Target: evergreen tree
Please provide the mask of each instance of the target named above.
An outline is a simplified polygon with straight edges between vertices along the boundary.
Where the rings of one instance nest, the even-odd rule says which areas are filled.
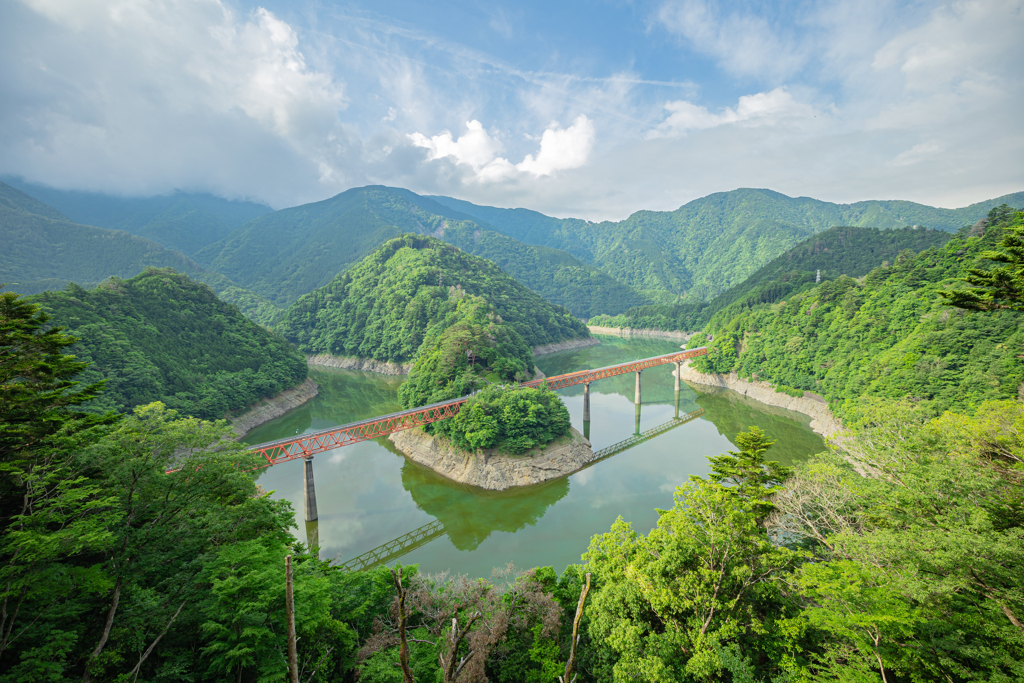
[[[740,450],[709,458],[712,471],[709,476],[710,480],[721,485],[727,485],[732,492],[750,501],[757,516],[763,520],[774,508],[767,499],[791,474],[791,470],[774,461],[766,461],[764,455],[776,442],[768,439],[762,430],[756,426],[751,426],[747,432],[740,432],[735,438]]]
[[[940,292],[944,299],[953,306],[969,310],[988,311],[1003,309],[1024,310],[1024,212],[1017,212],[1012,224],[1005,226],[1002,240],[997,250],[988,250],[981,253],[982,258],[1004,265],[988,269],[970,268],[962,280],[974,289],[946,291]],[[1008,206],[1003,205],[991,210],[987,224],[992,225],[1009,220],[1012,214]]]

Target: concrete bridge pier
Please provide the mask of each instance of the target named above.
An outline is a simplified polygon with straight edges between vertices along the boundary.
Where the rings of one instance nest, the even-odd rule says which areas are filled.
[[[583,419],[584,423],[589,423],[591,418],[590,415],[590,383],[584,383],[583,406]]]
[[[676,368],[675,372],[675,376],[674,389],[677,394],[681,391],[681,362],[677,361],[675,364]]]
[[[583,435],[585,439],[590,440],[590,422],[586,420],[583,424]]]
[[[636,371],[635,390],[635,398],[634,402],[638,407],[641,403],[641,371]]]
[[[304,488],[305,522],[312,522],[318,520],[318,516],[313,473],[313,457],[303,458],[304,466]]]

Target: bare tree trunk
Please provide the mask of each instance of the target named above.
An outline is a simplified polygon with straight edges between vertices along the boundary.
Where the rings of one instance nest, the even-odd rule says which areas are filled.
[[[573,623],[571,646],[569,658],[565,669],[564,676],[559,677],[559,683],[571,683],[576,677],[570,678],[575,661],[579,637],[578,631],[582,616],[585,600],[590,589],[591,579],[591,573],[586,573],[586,583],[581,591]]]
[[[132,679],[133,683],[137,679],[141,666],[167,632],[187,602],[183,602],[179,607],[170,620],[161,632],[147,649],[141,657],[139,661],[131,673],[133,675]]]
[[[394,584],[398,593],[399,631],[400,640],[399,661],[403,676],[403,683],[415,683],[410,666],[410,658],[407,633],[408,614],[405,607],[406,590],[402,584],[402,568],[399,567],[397,573],[392,568],[391,572]]]
[[[294,609],[293,578],[291,559],[291,554],[285,557],[286,577],[286,620],[288,655],[289,683],[299,683],[298,676],[296,633]]]
[[[109,610],[102,635],[98,644],[86,664],[83,679],[83,683],[88,683],[92,680],[89,668],[94,661],[102,652],[108,640],[119,602],[122,580],[120,576],[116,581],[111,606]]]

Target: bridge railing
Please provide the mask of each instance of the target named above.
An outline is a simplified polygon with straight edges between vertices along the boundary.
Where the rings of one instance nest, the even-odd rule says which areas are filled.
[[[398,412],[253,446],[250,450],[266,459],[265,467],[303,458],[422,425],[454,417],[462,406],[471,396],[467,395],[457,398],[413,409]],[[556,389],[676,362],[707,354],[706,347],[694,349],[591,370],[587,370],[534,380],[519,385],[525,387],[536,387],[545,382],[549,389]]]
[[[671,363],[675,363],[699,356],[706,355],[708,351],[706,347],[698,348],[605,367],[591,370],[586,370],[529,381],[520,385],[527,387],[537,387],[546,382],[548,388],[553,390],[575,385],[587,383],[609,377],[632,372],[638,372],[648,368]]]

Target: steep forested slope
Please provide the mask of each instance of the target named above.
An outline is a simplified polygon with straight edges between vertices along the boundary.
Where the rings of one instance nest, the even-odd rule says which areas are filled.
[[[233,201],[207,194],[178,192],[168,195],[145,197],[121,197],[92,192],[62,190],[27,182],[17,178],[3,178],[12,186],[57,210],[72,221],[83,224],[123,231],[150,239],[165,247],[178,250],[192,257],[206,245],[222,239],[239,226],[272,210],[269,206],[245,201]]]
[[[951,237],[950,233],[922,228],[883,230],[873,228],[835,227],[818,234],[796,245],[764,266],[740,284],[717,296],[709,302],[642,306],[617,316],[598,316],[591,319],[591,324],[619,327],[648,328],[667,330],[697,330],[704,326],[714,314],[730,306],[746,307],[775,301],[812,286],[820,276],[822,280],[832,280],[841,275],[860,277],[886,261],[892,261],[905,249],[915,253],[945,244]]]
[[[804,197],[792,198],[769,190],[741,189],[697,199],[671,212],[639,211],[623,221],[594,223],[577,219],[555,219],[522,209],[499,209],[479,206],[445,197],[432,197],[440,203],[488,222],[506,235],[525,242],[562,249],[634,288],[686,296],[687,301],[706,301],[739,282],[796,243],[817,232],[838,225],[887,228],[921,225],[950,232],[984,217],[991,208],[1003,203],[1024,204],[1024,192],[954,210],[940,209],[903,201],[867,201],[843,206]]]
[[[428,234],[454,244],[471,253],[495,260],[519,281],[551,301],[568,308],[576,315],[584,317],[603,311],[620,311],[647,301],[643,296],[564,252],[527,245],[497,233],[485,223],[402,189],[373,186],[349,190],[325,201],[275,212],[244,225],[227,239],[204,250],[198,258],[235,281],[283,305],[324,284],[389,239],[408,233]]]
[[[480,296],[529,346],[533,346],[589,336],[586,327],[560,307],[550,304],[512,278],[491,262],[464,252],[437,239],[409,234],[388,242],[325,286],[301,298],[289,308],[277,329],[304,352],[364,357],[390,361],[409,361],[419,349],[427,328],[450,313],[464,295]]]
[[[1024,314],[1018,311],[968,312],[945,305],[938,293],[945,288],[962,286],[959,280],[969,267],[984,266],[980,253],[997,245],[1003,228],[999,223],[988,225],[982,237],[956,237],[942,247],[928,249],[916,255],[905,251],[893,263],[872,270],[862,281],[843,276],[771,304],[763,304],[747,309],[728,308],[716,314],[704,330],[714,336],[709,356],[695,362],[695,368],[719,372],[737,371],[745,377],[756,376],[784,386],[820,392],[836,406],[863,395],[929,401],[934,410],[967,410],[984,400],[1016,397],[1024,388]]]
[[[158,400],[186,414],[213,420],[301,382],[306,376],[306,361],[286,342],[243,316],[236,307],[222,302],[209,287],[170,270],[150,269],[128,280],[114,278],[89,291],[73,284],[66,291],[46,292],[32,298],[52,316],[51,324],[64,326],[81,340],[71,350],[80,359],[92,363],[78,378],[85,384],[107,379],[106,391],[90,405],[97,409],[127,410]]]

